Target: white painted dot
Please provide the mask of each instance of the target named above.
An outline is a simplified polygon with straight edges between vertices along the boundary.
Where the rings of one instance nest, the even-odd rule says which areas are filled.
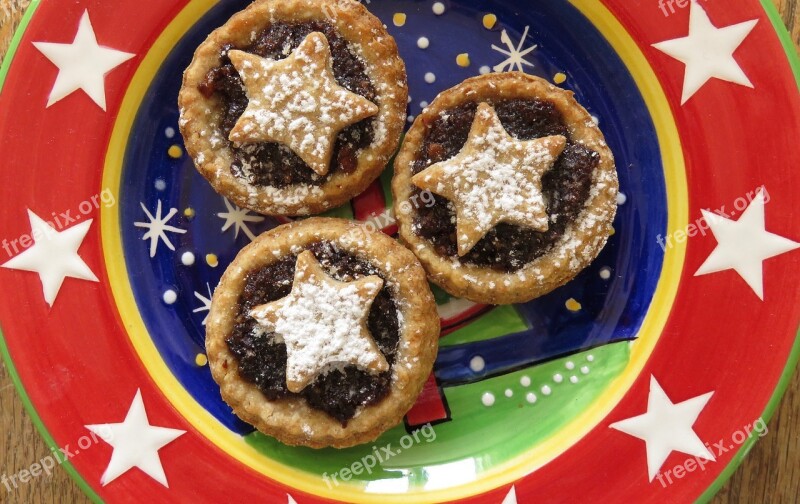
[[[184,266],[190,266],[194,264],[195,262],[195,256],[191,251],[187,251],[183,253],[181,257],[181,261]]]
[[[437,2],[433,4],[432,9],[433,13],[437,15],[442,15],[445,11],[446,10],[445,5],[441,2]]]
[[[565,367],[567,370],[571,370],[575,368],[575,366],[574,362],[570,361],[568,361],[565,363]]]
[[[562,375],[557,373],[553,377],[553,381],[556,383],[562,383],[563,381],[563,377]]]
[[[433,72],[430,72],[426,73],[424,78],[425,78],[426,83],[431,84],[433,84],[436,80],[436,76]]]
[[[522,376],[520,380],[520,384],[524,387],[529,387],[531,384],[531,379],[527,376]]]
[[[485,360],[480,356],[475,356],[471,359],[470,364],[470,369],[474,372],[480,372],[484,370],[485,366]]]
[[[600,271],[599,274],[600,278],[604,280],[607,280],[611,278],[611,269],[607,267],[603,267]]]
[[[154,186],[157,191],[164,191],[166,188],[166,183],[163,179],[159,178],[155,180]]]
[[[599,125],[599,118],[597,116],[593,115],[592,114],[591,118],[595,125]]]
[[[411,115],[410,114],[407,118],[407,120],[409,123],[413,123],[415,119],[415,116]]]
[[[594,355],[591,354],[586,357],[586,359],[587,361],[592,362],[595,360]]]
[[[570,382],[574,384],[578,383],[579,379],[577,376],[571,376],[570,378]]]
[[[165,134],[166,138],[170,139],[174,138],[176,133],[175,129],[171,127],[167,127],[165,130]]]
[[[618,192],[617,197],[617,204],[621,206],[625,204],[627,200],[627,196],[622,192]]]
[[[409,94],[408,100],[407,98],[407,102],[408,104],[412,103],[413,100],[411,96]]]
[[[488,66],[482,66],[479,68],[479,72],[481,75],[485,75],[490,73],[491,72],[491,68]]]
[[[430,46],[430,42],[428,38],[426,37],[420,37],[417,42],[418,47],[421,49],[426,49]]]
[[[178,296],[176,291],[169,289],[164,292],[162,298],[165,303],[169,305],[170,305],[174,304],[177,300]]]
[[[541,391],[543,395],[548,396],[551,394],[552,390],[548,385],[545,385],[541,387]]]
[[[430,104],[426,101],[422,101],[421,103],[420,101],[420,108],[425,109]]]
[[[526,399],[528,403],[534,404],[537,400],[537,396],[532,392],[526,394]]]
[[[589,367],[587,366],[582,366],[580,369],[581,373],[585,375],[589,373],[590,371]]]
[[[507,398],[511,398],[513,395],[513,391],[510,389],[506,389],[504,393]]]
[[[490,392],[485,392],[482,396],[481,400],[484,406],[489,407],[493,406],[495,402],[495,396]]]

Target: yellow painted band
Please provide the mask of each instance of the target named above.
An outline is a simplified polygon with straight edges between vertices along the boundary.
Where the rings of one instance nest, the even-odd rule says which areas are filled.
[[[354,503],[374,502],[378,495],[364,493],[364,484],[341,485],[330,489],[318,476],[275,462],[244,442],[243,438],[224,427],[187,392],[170,371],[151,339],[136,305],[123,258],[119,211],[117,205],[101,210],[101,232],[105,262],[113,295],[125,328],[140,359],[155,383],[180,414],[203,435],[227,454],[268,477],[305,492]],[[432,491],[419,488],[404,494],[380,495],[380,501],[388,504],[426,502],[457,499],[482,493],[518,480],[557,457],[590,431],[616,406],[638,376],[652,352],[667,320],[677,291],[685,256],[685,243],[666,250],[663,268],[650,309],[631,348],[631,358],[626,368],[591,406],[557,433],[529,452],[484,473],[475,482],[454,488]],[[668,234],[683,228],[688,224],[688,198],[684,161],[677,129],[664,93],[647,60],[624,28],[598,0],[572,0],[572,4],[582,12],[606,38],[620,56],[633,76],[653,119],[661,149],[666,181],[668,205]],[[165,29],[143,60],[128,88],[113,130],[105,161],[103,185],[119,194],[124,156],[131,128],[148,87],[165,57],[194,23],[216,4],[218,0],[192,0]]]

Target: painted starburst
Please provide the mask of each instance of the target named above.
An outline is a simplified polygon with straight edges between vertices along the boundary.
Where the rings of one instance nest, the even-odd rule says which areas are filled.
[[[506,45],[508,49],[492,45],[492,49],[508,57],[501,63],[493,67],[495,72],[510,71],[516,69],[517,71],[524,72],[524,64],[531,67],[535,66],[532,62],[528,61],[525,57],[537,48],[537,44],[526,48],[524,47],[530,28],[526,26],[523,34],[518,44],[514,44],[505,29],[501,33],[501,41]]]
[[[167,223],[179,210],[175,208],[171,208],[168,214],[162,218],[162,204],[160,199],[157,205],[155,216],[149,212],[144,203],[140,203],[141,207],[145,213],[149,222],[135,222],[134,226],[147,229],[147,231],[142,238],[144,241],[150,240],[150,258],[155,257],[160,240],[171,250],[174,251],[175,247],[168,237],[167,232],[183,234],[187,231],[167,224]]]
[[[220,231],[225,232],[233,226],[235,231],[235,238],[238,238],[239,231],[243,231],[248,237],[251,240],[255,239],[255,236],[246,223],[259,223],[265,220],[264,216],[252,215],[249,210],[240,208],[232,203],[227,199],[223,198],[227,211],[218,213],[217,216],[226,220]]]
[[[192,313],[197,313],[206,312],[206,315],[201,324],[205,327],[207,320],[208,316],[208,312],[210,312],[211,304],[213,296],[209,285],[207,282],[206,287],[207,285],[208,298],[198,292],[194,291],[194,295],[203,305],[194,309]]]

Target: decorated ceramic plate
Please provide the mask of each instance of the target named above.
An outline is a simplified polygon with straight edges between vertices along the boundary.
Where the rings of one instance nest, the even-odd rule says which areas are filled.
[[[1,234],[2,354],[29,411],[56,454],[41,469],[62,464],[96,502],[417,502],[706,501],[732,473],[765,427],[795,366],[800,315],[800,151],[796,148],[800,129],[797,55],[769,0],[720,2],[557,0],[376,0],[367,5],[396,39],[409,71],[409,116],[417,116],[438,93],[473,75],[510,70],[526,71],[573,92],[603,130],[617,161],[621,189],[613,236],[596,261],[569,284],[530,303],[498,307],[477,305],[434,290],[442,325],[439,356],[422,395],[403,422],[372,443],[344,450],[287,447],[238,420],[221,398],[204,356],[204,328],[214,287],[241,247],[280,222],[242,209],[215,193],[196,171],[179,135],[177,99],[182,74],[200,41],[248,3],[244,0],[43,0],[32,4],[0,71]],[[394,235],[389,168],[366,192],[328,215],[361,220]]]

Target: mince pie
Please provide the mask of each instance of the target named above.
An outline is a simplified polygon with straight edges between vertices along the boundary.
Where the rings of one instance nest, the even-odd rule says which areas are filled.
[[[312,215],[339,206],[366,189],[377,178],[396,149],[405,123],[408,92],[406,73],[395,42],[380,21],[354,0],[258,0],[213,32],[196,50],[193,61],[185,72],[179,99],[181,131],[188,151],[201,174],[222,194],[240,206],[268,215]]]
[[[263,234],[241,251],[225,273],[215,292],[207,324],[206,347],[212,374],[221,389],[222,397],[242,420],[287,444],[314,447],[346,447],[370,441],[401,421],[416,399],[431,372],[438,347],[439,323],[436,306],[424,272],[413,254],[390,237],[347,220],[314,218],[282,226]]]
[[[575,101],[573,94],[538,78],[519,73],[498,73],[470,79],[438,96],[415,121],[396,160],[393,189],[401,239],[414,251],[428,272],[429,278],[453,295],[484,303],[504,304],[528,301],[563,285],[594,260],[610,236],[615,215],[618,183],[613,156],[595,122],[586,110]],[[419,198],[424,190],[433,194],[433,198]],[[418,202],[432,200],[433,204],[424,206]]]

